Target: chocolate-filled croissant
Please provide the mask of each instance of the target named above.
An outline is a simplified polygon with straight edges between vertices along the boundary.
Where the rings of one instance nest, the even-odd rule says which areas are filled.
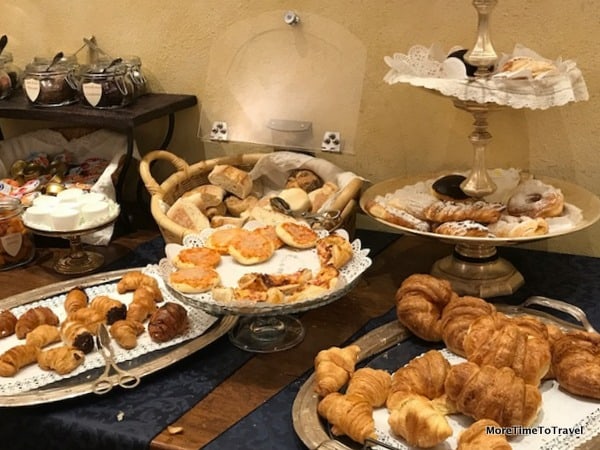
[[[125,319],[127,311],[126,305],[118,300],[102,295],[94,298],[90,304],[90,308],[94,309],[101,312],[107,324],[110,325],[119,320]]]
[[[88,353],[93,350],[95,345],[94,340],[94,335],[84,323],[76,320],[67,320],[61,324],[61,336],[62,340],[65,344],[83,352]]]
[[[153,313],[149,321],[148,327],[148,331],[152,340],[156,342],[166,342],[184,333],[188,326],[187,310],[179,304],[171,302],[167,302]]]

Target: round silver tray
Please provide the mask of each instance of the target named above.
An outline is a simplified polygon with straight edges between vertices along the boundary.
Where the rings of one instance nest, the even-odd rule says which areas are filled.
[[[394,178],[373,185],[367,189],[360,199],[360,205],[364,212],[377,221],[391,228],[407,233],[435,239],[455,245],[454,253],[436,262],[432,268],[431,273],[436,276],[447,279],[451,282],[454,289],[461,295],[475,295],[483,298],[510,294],[516,291],[525,281],[522,276],[508,260],[497,257],[497,246],[506,246],[551,238],[573,233],[588,227],[600,219],[600,200],[596,195],[577,185],[558,179],[540,176],[535,178],[562,190],[565,198],[565,202],[581,209],[582,219],[571,228],[562,227],[545,235],[509,238],[448,236],[413,229],[394,224],[373,216],[367,210],[366,205],[380,195],[384,195],[425,180],[435,179],[453,171],[446,171],[442,173]]]

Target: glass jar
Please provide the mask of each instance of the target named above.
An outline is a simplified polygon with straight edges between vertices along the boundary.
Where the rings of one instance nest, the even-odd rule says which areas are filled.
[[[44,62],[35,62],[31,63],[26,66],[23,84],[27,97],[32,104],[36,106],[47,107],[61,106],[71,104],[78,101],[78,97],[77,82],[73,66],[66,63],[67,62],[60,61],[49,67],[50,63],[45,60]]]
[[[35,254],[35,248],[32,236],[28,229],[24,226],[22,218],[22,205],[18,199],[10,197],[2,197],[0,200],[0,270],[7,270],[27,263],[31,261]]]
[[[4,68],[8,74],[10,76],[13,90],[20,88],[22,83],[23,72],[21,68],[17,66],[14,62],[12,53],[4,51],[0,56],[0,65],[4,63]]]
[[[128,74],[133,83],[134,91],[134,98],[141,96],[149,92],[147,80],[144,75],[142,71],[142,64],[141,60],[138,56],[132,55],[127,56],[123,57],[123,63],[128,69]]]
[[[104,109],[117,108],[129,105],[134,100],[134,88],[133,83],[128,74],[128,67],[122,63],[111,65],[111,63],[101,63],[86,67],[81,72],[79,90],[82,104],[96,108]]]
[[[13,90],[11,79],[2,62],[0,60],[0,100],[6,99],[12,94]]]

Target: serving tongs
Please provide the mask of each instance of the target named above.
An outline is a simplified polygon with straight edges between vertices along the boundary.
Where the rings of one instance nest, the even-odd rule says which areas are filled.
[[[340,210],[329,210],[319,213],[297,212],[293,211],[287,201],[280,197],[275,196],[270,199],[270,205],[275,210],[291,217],[307,221],[311,225],[318,224],[326,229],[333,229],[339,221],[341,214]]]
[[[105,362],[105,368],[103,374],[92,384],[92,391],[97,394],[104,394],[109,392],[113,387],[113,376],[109,374],[113,369],[116,373],[116,384],[124,388],[129,389],[136,387],[140,382],[140,378],[133,374],[120,368],[116,363],[114,356],[114,352],[111,345],[111,338],[107,327],[103,322],[99,328],[97,338],[97,345],[99,350],[102,355]]]

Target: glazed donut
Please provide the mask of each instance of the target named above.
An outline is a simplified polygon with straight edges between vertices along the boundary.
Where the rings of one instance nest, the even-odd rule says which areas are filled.
[[[564,196],[560,190],[539,180],[534,179],[530,179],[519,184],[507,202],[507,213],[514,216],[526,216],[534,218],[542,217],[546,218],[559,216],[562,212],[564,207]]]
[[[518,217],[507,215],[503,215],[497,223],[489,224],[488,228],[491,233],[497,237],[522,237],[543,235],[548,233],[549,226],[546,220],[542,217],[534,218],[523,216]]]
[[[473,202],[463,202],[439,201],[432,204],[424,211],[425,218],[430,221],[439,223],[451,221],[458,221],[471,220],[486,224],[498,221],[505,206],[500,203],[491,203],[481,200]]]
[[[428,341],[442,341],[441,315],[444,308],[456,294],[453,290],[449,281],[437,278],[427,274],[412,274],[404,280],[395,295],[397,316],[400,322],[416,335],[421,338]]]
[[[552,362],[552,370],[561,387],[570,393],[600,400],[600,334],[581,331],[575,331],[566,334],[554,343]]]
[[[452,201],[462,201],[470,199],[472,198],[462,190],[460,186],[461,184],[466,178],[465,176],[458,174],[449,174],[435,180],[432,185],[432,192],[435,197],[441,200]]]

